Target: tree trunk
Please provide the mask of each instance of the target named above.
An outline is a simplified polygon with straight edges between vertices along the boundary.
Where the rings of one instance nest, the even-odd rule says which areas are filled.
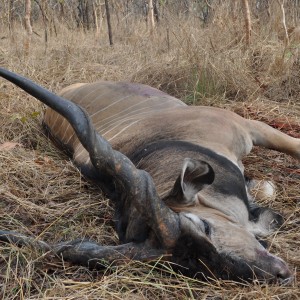
[[[101,9],[101,5],[99,1],[96,1],[92,3],[93,12],[95,28],[95,38],[99,40],[101,27],[102,22]]]
[[[14,37],[13,33],[14,25],[13,27],[14,23],[12,14],[13,8],[14,0],[9,0],[8,3],[8,23],[9,33],[10,37]]]
[[[89,7],[89,1],[87,0],[85,3],[85,14],[84,12],[85,18],[85,27],[89,32],[90,28],[90,24],[89,11],[90,10]]]
[[[109,5],[108,0],[105,0],[105,6],[106,12],[107,22],[108,30],[109,42],[112,47],[113,44],[112,32],[111,23],[110,16]]]
[[[65,13],[64,6],[64,2],[59,2],[60,17],[60,21],[63,22],[65,19]]]
[[[246,45],[248,46],[250,45],[251,29],[251,21],[250,10],[248,0],[243,0],[244,12],[245,20],[246,38]]]
[[[25,39],[24,47],[25,55],[28,56],[29,52],[30,45],[32,34],[32,28],[30,20],[31,14],[31,0],[25,0],[25,15],[24,19],[25,27],[27,34],[26,38]]]
[[[154,34],[155,22],[154,17],[154,13],[153,0],[148,0],[148,18],[147,18],[149,23],[150,29],[150,35],[153,35]]]
[[[286,1],[282,0],[277,0],[278,3],[280,7],[280,9],[282,16],[282,28],[283,26],[284,35],[285,47],[288,47],[289,43],[289,37],[287,28],[286,23],[285,13],[284,6],[284,2]]]
[[[156,20],[156,23],[159,23],[160,18],[159,17],[159,13],[158,4],[157,0],[153,0],[154,16]]]
[[[46,4],[45,0],[42,0],[41,3],[37,0],[34,1],[38,4],[38,5],[40,9],[42,16],[44,27],[44,36],[45,48],[45,52],[47,51],[48,39],[48,27],[49,19],[48,19],[46,11],[47,11],[47,2]]]

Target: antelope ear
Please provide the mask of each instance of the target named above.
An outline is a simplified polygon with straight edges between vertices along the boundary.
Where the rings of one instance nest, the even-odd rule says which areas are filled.
[[[184,161],[181,173],[177,179],[171,192],[168,197],[167,201],[170,202],[179,204],[191,205],[195,200],[195,195],[200,191],[207,185],[210,185],[214,180],[215,175],[214,171],[210,165],[206,162],[201,160],[197,160],[186,158]]]

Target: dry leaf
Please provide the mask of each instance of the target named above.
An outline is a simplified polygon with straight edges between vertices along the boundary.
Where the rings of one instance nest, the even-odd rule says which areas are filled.
[[[13,142],[5,142],[1,144],[0,145],[0,151],[9,151],[17,147],[23,146],[19,143]]]
[[[53,160],[52,162],[52,159],[47,156],[43,156],[45,157],[38,157],[34,160],[36,164],[41,165],[48,165],[52,164]]]

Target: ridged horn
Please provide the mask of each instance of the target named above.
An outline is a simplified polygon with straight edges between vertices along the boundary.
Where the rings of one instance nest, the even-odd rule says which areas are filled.
[[[96,132],[88,115],[80,106],[51,92],[28,79],[0,67],[0,76],[13,83],[57,112],[67,119],[73,128],[78,138],[84,147],[89,152],[90,158],[92,163],[99,173],[104,175],[111,179],[115,184],[118,194],[125,198],[129,203],[133,203],[142,216],[158,237],[162,247],[167,248],[172,248],[175,244],[179,236],[180,232],[179,216],[165,205],[158,195],[151,177],[147,172],[137,169],[128,157],[113,149],[109,143],[100,135]]]

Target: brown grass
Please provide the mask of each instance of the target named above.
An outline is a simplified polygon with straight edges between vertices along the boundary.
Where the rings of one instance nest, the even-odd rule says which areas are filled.
[[[72,32],[60,25],[57,37],[51,37],[46,50],[42,39],[34,35],[30,55],[25,58],[23,50],[24,31],[16,29],[14,41],[8,38],[0,40],[0,66],[22,74],[50,89],[56,91],[69,84],[82,81],[94,81],[99,79],[135,81],[148,84],[168,92],[192,104],[213,105],[233,110],[247,117],[262,120],[298,138],[300,130],[299,86],[299,50],[297,42],[292,43],[288,52],[275,34],[270,34],[270,29],[255,27],[250,47],[245,49],[241,23],[234,23],[223,11],[223,18],[216,16],[216,22],[204,29],[194,20],[179,20],[169,15],[169,24],[162,23],[153,37],[148,37],[145,24],[136,22],[133,29],[115,32],[115,46],[109,47],[105,34],[96,41],[92,33]],[[271,252],[285,259],[296,272],[296,279],[290,287],[255,283],[243,284],[220,281],[202,282],[174,274],[167,265],[150,265],[133,262],[121,267],[111,267],[101,272],[91,271],[85,268],[71,265],[47,253],[40,253],[34,249],[25,247],[21,249],[4,244],[0,244],[0,294],[3,299],[217,299],[299,299],[300,238],[299,233],[299,188],[300,184],[299,163],[287,156],[271,151],[256,149],[245,161],[247,174],[259,178],[271,178],[276,182],[278,189],[277,200],[266,204],[283,213],[286,221],[282,229],[268,239],[271,243]],[[6,81],[0,80],[0,144],[8,141],[22,144],[11,151],[0,151],[0,228],[14,230],[37,237],[50,242],[86,237],[104,244],[117,244],[117,236],[112,227],[113,211],[107,199],[103,198],[100,191],[85,180],[67,157],[47,140],[41,127],[42,105]],[[170,44],[167,43],[167,27],[169,28]],[[42,28],[34,28],[41,33]]]

